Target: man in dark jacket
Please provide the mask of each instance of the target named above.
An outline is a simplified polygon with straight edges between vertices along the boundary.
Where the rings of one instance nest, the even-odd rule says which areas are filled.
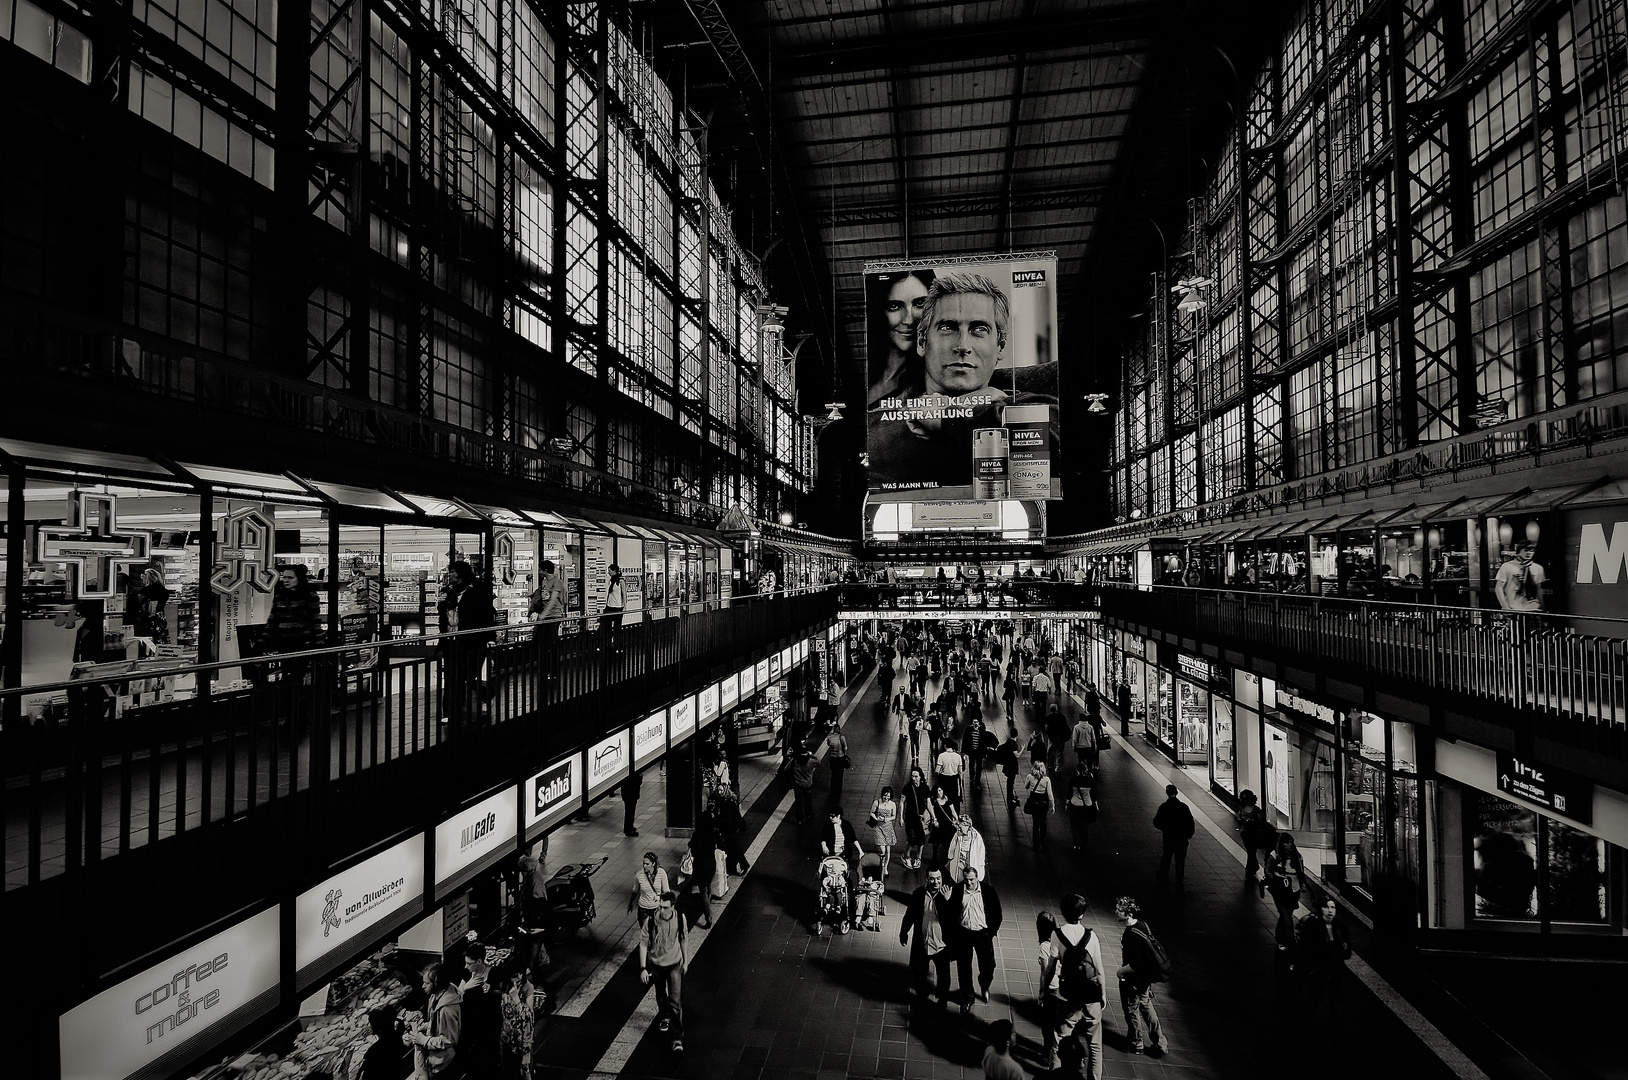
[[[820,845],[822,857],[834,854],[841,855],[853,865],[863,853],[852,825],[844,816],[843,808],[839,805],[830,808],[828,820],[821,830]]]
[[[633,769],[622,784],[620,793],[624,804],[624,836],[635,837],[640,835],[635,825],[636,808],[642,789],[642,778],[639,770]]]
[[[1116,973],[1126,1022],[1131,1054],[1142,1054],[1146,1049],[1161,1055],[1165,1050],[1162,1028],[1155,1004],[1154,985],[1163,974],[1153,952],[1151,932],[1140,920],[1141,908],[1133,898],[1121,897],[1115,903],[1115,915],[1125,927],[1121,942],[1123,963]]]
[[[1301,976],[1305,995],[1306,1021],[1308,1026],[1316,1023],[1325,1005],[1329,1016],[1329,1032],[1333,1043],[1338,1044],[1341,1038],[1340,989],[1347,963],[1352,954],[1349,932],[1344,924],[1338,920],[1336,902],[1328,897],[1311,913],[1301,919],[1296,931],[1297,947],[1295,967]]]
[[[487,650],[495,635],[488,632],[476,634],[461,633],[455,637],[442,639],[446,678],[444,709],[449,718],[478,719],[485,704],[480,693],[480,678]],[[478,578],[468,561],[456,561],[449,566],[446,598],[441,607],[449,616],[447,629],[456,631],[486,630],[497,623],[491,588]]]
[[[812,815],[812,794],[816,773],[816,763],[805,742],[798,741],[795,748],[791,772],[793,789],[795,800],[795,821],[801,827]]]
[[[1195,831],[1195,823],[1190,808],[1179,799],[1177,787],[1173,784],[1166,787],[1167,800],[1160,805],[1153,819],[1153,825],[1161,832],[1163,839],[1163,851],[1157,877],[1161,885],[1169,883],[1172,860],[1175,866],[1174,885],[1178,893],[1183,891],[1185,857],[1189,842]]]
[[[989,988],[993,980],[996,963],[993,943],[1002,923],[1002,909],[998,895],[992,887],[982,883],[980,874],[975,866],[967,866],[961,882],[954,887],[949,902],[949,919],[957,958],[958,990],[963,999],[962,1012],[969,1012],[973,1001],[972,980],[972,962],[976,953],[979,971],[977,997],[984,1002],[989,1002]]]
[[[948,917],[952,894],[946,886],[942,869],[927,871],[926,884],[912,892],[900,930],[900,946],[909,944],[911,950],[909,964],[913,986],[920,1000],[925,1003],[936,997],[939,1006],[947,1005],[950,981],[950,962],[954,955],[952,944],[954,937]],[[929,964],[933,973],[933,982],[928,981]]]

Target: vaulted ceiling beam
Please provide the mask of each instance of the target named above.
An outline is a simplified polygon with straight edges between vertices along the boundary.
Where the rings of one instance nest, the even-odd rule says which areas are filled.
[[[1101,10],[1085,9],[1063,16],[939,28],[917,45],[921,63],[949,63],[1025,53],[1042,46],[1046,52],[1145,41],[1159,30],[1161,4],[1144,3]],[[777,78],[788,79],[888,70],[897,60],[897,44],[888,34],[882,36],[824,43],[776,55]]]

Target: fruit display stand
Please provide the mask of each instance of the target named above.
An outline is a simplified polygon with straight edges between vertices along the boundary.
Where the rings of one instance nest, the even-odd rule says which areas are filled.
[[[325,988],[326,1006],[319,1011],[306,1012],[270,1035],[249,1051],[198,1073],[193,1080],[300,1080],[320,1071],[338,1080],[354,1080],[359,1074],[364,1056],[375,1040],[367,1016],[375,1008],[399,1008],[416,990],[419,968],[430,958],[422,954],[399,952],[391,943],[340,974]],[[401,1049],[403,1079],[412,1073],[412,1056],[404,1044]],[[404,1011],[400,1017],[410,1020],[414,1014]]]

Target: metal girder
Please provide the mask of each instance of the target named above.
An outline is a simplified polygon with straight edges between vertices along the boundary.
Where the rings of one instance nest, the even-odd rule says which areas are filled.
[[[896,108],[889,118],[889,125],[893,155],[892,162],[896,170],[900,222],[903,230],[903,254],[907,258],[911,255],[909,202],[910,192],[910,157],[907,149],[910,132],[909,111],[902,108],[907,98],[907,86],[897,67],[889,66],[889,100]],[[895,38],[888,0],[880,0],[880,10],[885,35],[890,41]]]
[[[951,217],[995,213],[1009,205],[1013,211],[1094,207],[1101,204],[1101,188],[1082,186],[1016,194],[1007,200],[993,194],[935,200],[913,205],[911,213],[919,217]],[[896,212],[891,204],[872,203],[851,207],[840,207],[834,211],[819,215],[821,225],[883,223],[893,219],[887,215]]]
[[[1119,135],[1052,141],[1030,145],[1020,145],[1009,148],[1012,152],[1025,150],[1040,151],[1088,146],[1121,141]],[[809,169],[848,168],[894,164],[901,160],[899,154],[885,157],[847,157],[828,162],[813,162],[808,165]],[[908,155],[907,160],[914,161],[950,160],[967,157],[969,153],[988,154],[997,153],[996,147],[972,152],[962,149]],[[1045,167],[1052,169],[1109,164],[1112,159],[1106,158],[1100,161],[1074,162]],[[886,134],[866,137],[877,140],[889,138]]]
[[[849,189],[872,187],[888,183],[885,179],[845,181],[812,185],[813,191],[823,196]],[[1001,174],[989,169],[952,173],[937,174],[929,179],[935,182],[961,181],[994,178]],[[1053,179],[1058,171],[1055,165],[1039,165],[1013,169],[1014,175],[1028,175],[1039,174]],[[1081,182],[1079,189],[1092,190],[1106,185],[1106,181]]]
[[[1027,53],[1019,53],[1015,59],[1011,91],[1008,98],[1008,115],[1005,130],[1005,147],[1001,169],[1002,205],[997,214],[995,247],[998,251],[1009,246],[1010,203],[1012,191],[1025,82],[1028,70]],[[1024,23],[1032,21],[1037,0],[1026,0],[1021,18]]]
[[[918,64],[949,64],[978,58],[1022,54],[1041,46],[1048,52],[1145,40],[1160,28],[1164,5],[1146,3],[1103,11],[1085,10],[1065,16],[936,29],[919,57]],[[897,45],[885,35],[820,45],[779,55],[775,61],[781,77],[802,78],[889,69]],[[692,8],[702,0],[691,0]]]
[[[1071,86],[1047,90],[1030,90],[1025,96],[1031,100],[1043,100],[1049,98],[1139,88],[1141,82],[1129,81],[1091,84],[1087,86]],[[855,118],[886,114],[895,111],[892,106],[821,113],[798,113],[787,118],[798,124],[833,120],[847,121]],[[935,99],[924,103],[903,105],[903,109],[914,112],[932,109],[951,109],[979,106],[987,103],[988,98]],[[823,85],[819,87],[782,88],[776,91],[782,96],[795,96],[827,88]],[[1091,116],[1127,115],[1129,110],[1093,110]],[[826,140],[786,141],[786,145],[818,145]],[[959,76],[967,74],[967,68],[958,68],[954,73]],[[1010,65],[1000,64],[999,68],[1003,70]]]

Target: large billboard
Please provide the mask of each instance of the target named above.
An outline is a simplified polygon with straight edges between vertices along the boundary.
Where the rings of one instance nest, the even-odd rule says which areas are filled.
[[[1056,255],[1047,252],[994,257],[958,258],[867,266],[865,273],[868,377],[867,442],[871,493],[937,499],[1061,499],[1061,485],[1054,464],[1058,441],[1059,369],[1056,334]]]

